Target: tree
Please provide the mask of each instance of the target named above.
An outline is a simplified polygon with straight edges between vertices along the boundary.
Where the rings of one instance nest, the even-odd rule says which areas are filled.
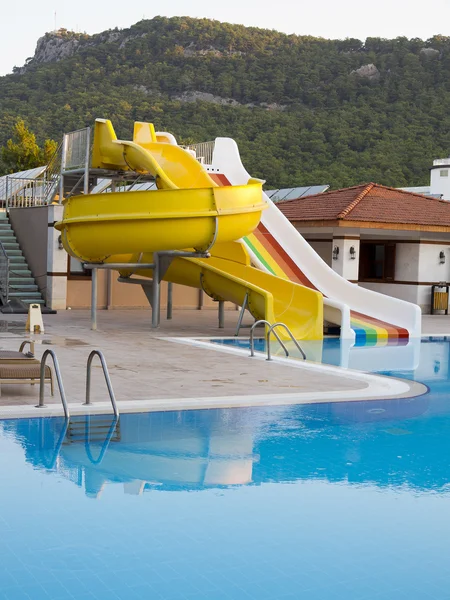
[[[3,169],[9,173],[31,169],[39,166],[46,165],[57,149],[57,142],[50,139],[46,139],[42,148],[37,144],[35,134],[28,129],[23,120],[19,118],[16,122],[13,129],[13,138],[8,139],[7,143],[1,150],[1,160],[3,164]]]

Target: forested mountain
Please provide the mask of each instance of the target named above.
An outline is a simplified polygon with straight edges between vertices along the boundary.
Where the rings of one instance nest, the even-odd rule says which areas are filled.
[[[394,186],[427,184],[431,160],[450,154],[450,37],[436,36],[426,41],[400,37],[391,41],[379,38],[336,40],[282,34],[277,32],[222,23],[205,19],[155,17],[123,30],[116,29],[91,36],[61,30],[39,39],[35,55],[12,74],[0,78],[0,145],[5,144],[18,117],[22,117],[41,143],[47,137],[59,139],[63,132],[92,124],[96,117],[111,118],[119,136],[131,138],[133,120],[152,120],[158,129],[171,131],[183,142],[207,141],[221,135],[236,138],[246,166],[253,175],[266,179],[269,187],[324,183],[339,187],[371,181]]]

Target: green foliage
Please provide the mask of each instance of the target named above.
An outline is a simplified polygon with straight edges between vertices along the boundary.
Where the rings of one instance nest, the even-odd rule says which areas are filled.
[[[206,141],[220,135],[236,138],[245,165],[252,175],[266,179],[268,187],[323,183],[339,187],[371,181],[393,186],[422,185],[428,183],[428,169],[434,158],[448,155],[450,84],[450,38],[438,35],[426,41],[401,37],[391,40],[377,38],[336,40],[290,35],[203,19],[155,17],[123,30],[114,30],[91,36],[60,32],[46,35],[46,43],[71,44],[69,55],[56,62],[40,62],[39,54],[11,75],[0,78],[0,145],[5,144],[18,117],[27,119],[42,146],[47,137],[59,139],[62,133],[92,124],[96,117],[111,118],[120,137],[130,138],[134,119],[153,121],[158,130],[172,131],[179,140]],[[372,63],[379,69],[379,77],[371,80],[353,73],[360,67]],[[206,93],[215,96],[215,104]]]
[[[22,119],[18,119],[13,128],[13,138],[8,139],[7,143],[1,150],[0,158],[3,172],[10,173],[27,170],[36,167],[47,164],[57,149],[57,144],[54,140],[46,139],[41,149],[37,143],[35,135],[29,130]]]

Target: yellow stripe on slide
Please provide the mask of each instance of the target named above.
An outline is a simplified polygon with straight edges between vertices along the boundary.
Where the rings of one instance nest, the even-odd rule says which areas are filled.
[[[289,276],[282,269],[275,259],[266,249],[253,233],[244,238],[244,243],[267,269],[270,273],[283,279],[290,280]]]
[[[354,324],[367,332],[371,331],[375,331],[377,336],[380,340],[384,339],[388,340],[389,336],[387,329],[381,327],[374,324],[352,316],[351,320]]]

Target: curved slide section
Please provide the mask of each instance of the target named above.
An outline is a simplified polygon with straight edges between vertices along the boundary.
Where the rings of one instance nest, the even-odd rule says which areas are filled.
[[[296,339],[322,340],[323,334],[323,299],[320,293],[250,266],[249,261],[245,264],[213,256],[208,259],[176,259],[168,270],[164,279],[197,288],[200,280],[202,289],[215,300],[226,300],[242,306],[246,298],[248,308],[254,318],[267,320],[271,323],[282,322],[287,325]],[[282,339],[289,339],[283,330],[279,328],[278,333]]]
[[[215,245],[211,257],[207,259],[187,258],[174,258],[164,276],[164,281],[201,289],[216,301],[229,301],[242,307],[245,302],[254,319],[263,319],[273,323],[281,321],[287,325],[296,339],[321,340],[323,336],[323,295],[316,291],[265,272],[250,265],[250,257],[241,243],[230,243]],[[132,274],[152,278],[154,273],[150,270],[140,270],[134,274],[132,270],[121,273],[124,277]],[[136,256],[111,256],[111,262],[135,262]],[[150,263],[154,260],[152,254],[144,254],[141,258],[142,262]],[[279,328],[277,332],[284,341],[290,339],[283,330]]]
[[[323,261],[289,221],[266,196],[269,207],[262,217],[261,222],[254,235],[250,235],[243,240],[256,264],[265,270],[320,291],[324,296],[324,316],[328,321],[341,325],[341,337],[350,338],[357,336],[358,340],[373,343],[406,343],[409,337],[419,337],[421,333],[421,312],[419,307],[410,303],[365,289],[349,282],[340,276]],[[211,175],[222,185],[235,185],[249,180],[249,175],[242,164],[237,146],[233,139],[226,138],[216,138],[212,167],[214,172],[221,175]]]
[[[154,132],[150,124],[137,123],[138,137],[146,147],[133,142],[118,140],[110,120],[97,120],[95,126],[92,167],[117,171],[131,170],[153,175],[161,189],[154,191],[130,191],[80,195],[63,199],[64,213],[63,220],[55,225],[62,233],[62,241],[67,252],[85,262],[101,262],[114,255],[159,251],[194,249],[204,252],[216,243],[233,241],[254,231],[260,220],[261,214],[268,206],[262,195],[262,181],[253,179],[240,186],[220,187],[212,180],[203,167],[189,152],[171,143],[147,141]]]

